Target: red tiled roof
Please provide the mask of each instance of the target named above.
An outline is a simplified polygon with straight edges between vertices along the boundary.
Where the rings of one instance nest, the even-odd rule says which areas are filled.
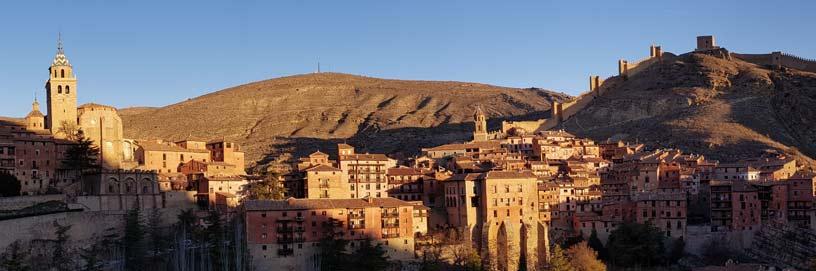
[[[246,211],[263,211],[286,210],[330,209],[343,208],[389,207],[394,207],[413,206],[412,204],[395,198],[347,199],[302,199],[288,198],[290,199],[277,201],[273,200],[249,200],[244,203]]]

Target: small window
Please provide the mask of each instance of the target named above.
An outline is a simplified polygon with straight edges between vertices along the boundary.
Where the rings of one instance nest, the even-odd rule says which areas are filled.
[[[61,78],[64,78],[65,77],[65,73],[64,69],[61,69]]]
[[[58,94],[62,94],[62,86],[61,85],[57,87],[58,90]]]
[[[66,86],[66,91],[65,92],[66,94],[70,94],[70,86]]]

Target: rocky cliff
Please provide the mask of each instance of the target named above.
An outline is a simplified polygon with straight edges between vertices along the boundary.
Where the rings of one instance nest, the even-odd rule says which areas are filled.
[[[816,74],[789,69],[774,69],[745,62],[729,56],[725,50],[706,53],[690,53],[677,56],[665,55],[662,60],[646,68],[639,73],[628,78],[612,77],[603,84],[604,93],[583,110],[566,121],[562,127],[578,135],[603,140],[608,138],[638,141],[654,147],[674,147],[706,155],[713,158],[730,161],[771,152],[782,152],[796,155],[805,163],[814,164],[811,158],[816,156]]]

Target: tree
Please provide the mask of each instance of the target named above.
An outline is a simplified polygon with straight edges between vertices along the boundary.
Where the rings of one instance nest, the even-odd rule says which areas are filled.
[[[442,256],[443,253],[442,246],[438,244],[431,244],[422,248],[422,254],[419,267],[420,271],[440,271],[444,270],[445,266],[444,260]]]
[[[69,256],[66,247],[67,242],[70,238],[68,232],[72,226],[70,225],[62,225],[55,221],[54,220],[53,224],[55,228],[55,232],[56,238],[52,258],[52,266],[59,270],[73,270],[72,257]]]
[[[382,271],[389,267],[388,257],[385,250],[383,249],[381,244],[373,245],[369,239],[364,239],[361,243],[359,248],[350,255],[351,263],[350,268],[357,267],[364,267],[368,270],[375,271]]]
[[[603,262],[598,259],[598,253],[589,246],[587,242],[584,241],[572,246],[567,250],[567,254],[569,257],[570,263],[576,271],[606,271],[606,266]]]
[[[593,229],[590,236],[588,240],[588,244],[590,248],[591,248],[597,252],[600,259],[606,259],[608,256],[606,250],[606,249],[600,239],[598,238],[597,233],[595,229]]]
[[[225,242],[224,231],[224,227],[221,215],[216,209],[211,209],[205,220],[207,227],[205,230],[205,240],[210,246],[210,257],[211,265],[214,270],[223,270],[226,250],[222,248]]]
[[[6,249],[0,256],[0,270],[17,271],[27,271],[32,269],[29,264],[30,260],[30,254],[28,250],[24,247],[21,241],[17,240],[9,245]]]
[[[684,239],[681,237],[673,241],[668,257],[670,265],[671,264],[677,263],[685,254],[685,244]]]
[[[473,271],[481,270],[481,258],[477,252],[469,242],[461,238],[452,238],[448,245],[449,253],[447,254],[451,255],[453,264],[456,270]]]
[[[100,152],[98,148],[93,145],[93,141],[90,139],[85,137],[82,130],[78,130],[74,138],[76,143],[71,146],[66,152],[66,156],[63,162],[66,168],[82,172],[93,169],[97,169],[100,165],[97,165],[97,158]]]
[[[81,270],[86,271],[102,271],[102,261],[99,256],[101,254],[104,252],[98,243],[94,243],[91,247],[87,248],[81,248],[79,252],[80,257],[84,263],[84,266],[82,266]]]
[[[163,250],[167,248],[169,244],[166,237],[162,231],[161,224],[161,210],[157,208],[153,208],[148,216],[147,225],[147,232],[150,239],[150,247],[152,258],[152,263],[159,265],[167,258],[159,256]]]
[[[70,121],[64,120],[59,124],[61,125],[58,130],[57,132],[60,134],[65,135],[66,140],[75,141],[78,139],[78,134],[82,132],[81,131],[76,123]]]
[[[20,181],[13,175],[4,172],[0,172],[0,197],[7,197],[18,196],[20,195],[21,187]]]
[[[250,183],[246,191],[247,196],[251,199],[260,200],[281,200],[285,198],[285,188],[276,173],[269,171],[263,180],[258,181]]]
[[[545,269],[547,271],[576,271],[571,264],[568,258],[563,250],[560,245],[554,243],[551,255],[550,260]]]
[[[125,224],[124,235],[121,241],[124,250],[125,258],[125,270],[143,270],[143,264],[146,252],[144,245],[144,239],[145,231],[143,223],[140,216],[140,210],[137,203],[137,207],[127,212],[125,216]]]
[[[609,254],[609,258],[612,265],[625,267],[642,266],[653,266],[663,262],[664,249],[663,244],[664,234],[657,228],[650,224],[625,223],[618,226],[610,235],[607,245],[607,250]]]
[[[709,265],[716,265],[720,266],[725,264],[729,260],[736,259],[740,256],[728,246],[728,242],[721,240],[709,239],[703,246],[702,256],[705,263]]]
[[[342,239],[342,232],[338,232],[337,229],[343,227],[342,222],[331,217],[323,226],[323,238],[319,241],[320,261],[321,271],[328,271],[335,270],[339,271],[352,270],[349,265],[349,255],[346,251],[346,248],[349,241]]]

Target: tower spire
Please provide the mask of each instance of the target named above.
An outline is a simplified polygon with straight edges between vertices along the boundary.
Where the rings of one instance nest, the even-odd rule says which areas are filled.
[[[58,35],[58,39],[57,54],[61,54],[60,55],[64,54],[63,45],[61,37],[61,32],[59,32]]]

